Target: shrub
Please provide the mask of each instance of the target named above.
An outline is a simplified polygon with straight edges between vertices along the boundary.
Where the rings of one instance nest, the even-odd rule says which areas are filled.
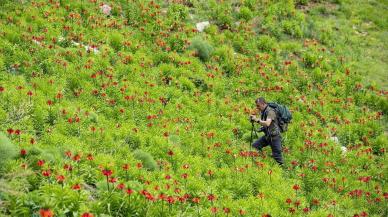
[[[11,159],[17,156],[18,154],[17,147],[9,140],[5,134],[1,133],[0,134],[0,168],[3,167],[6,162]]]
[[[109,40],[110,44],[114,49],[115,51],[119,51],[122,47],[122,44],[123,40],[124,40],[122,35],[118,33],[112,33],[110,36]]]
[[[219,48],[214,52],[214,56],[218,56],[217,57],[223,69],[228,76],[232,74],[233,74],[234,70],[235,72],[236,66],[234,58],[234,51],[231,47],[225,46],[223,46]]]
[[[130,149],[136,149],[140,147],[141,143],[141,141],[138,136],[129,134],[130,135],[127,135],[125,139],[125,143],[127,144]]]
[[[140,160],[145,168],[152,171],[156,169],[157,168],[157,164],[152,155],[139,149],[135,151],[134,150],[133,156],[138,160]]]
[[[188,8],[181,4],[173,4],[169,7],[168,11],[167,16],[175,21],[184,21],[188,16]]]
[[[244,7],[240,8],[239,18],[248,21],[253,18],[253,14],[251,10],[247,7]]]
[[[273,50],[271,49],[276,47],[275,46],[276,40],[271,37],[267,35],[263,35],[258,38],[257,45],[258,48],[264,51],[268,51],[266,52]]]
[[[213,47],[205,40],[201,38],[197,37],[192,40],[190,48],[195,50],[196,51],[198,56],[201,60],[205,62],[209,60],[211,56],[213,51]]]

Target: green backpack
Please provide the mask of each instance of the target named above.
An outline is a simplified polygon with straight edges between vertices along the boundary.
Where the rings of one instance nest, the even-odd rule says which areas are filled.
[[[277,117],[280,129],[282,133],[287,131],[288,129],[288,125],[291,121],[292,119],[292,115],[288,108],[285,106],[284,105],[271,102],[267,104],[269,106],[275,110]]]

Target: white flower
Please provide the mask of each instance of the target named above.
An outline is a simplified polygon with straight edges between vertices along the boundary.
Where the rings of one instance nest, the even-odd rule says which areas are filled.
[[[104,4],[100,7],[102,12],[106,15],[110,15],[110,12],[112,8],[108,5],[106,4]]]

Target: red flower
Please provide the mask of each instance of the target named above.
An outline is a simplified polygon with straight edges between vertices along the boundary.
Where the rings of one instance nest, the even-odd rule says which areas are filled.
[[[65,177],[62,175],[58,175],[56,178],[56,179],[58,183],[62,183],[64,181]]]
[[[40,209],[39,212],[41,217],[53,217],[54,215],[53,211],[52,211],[49,209]]]
[[[125,184],[123,183],[121,183],[117,185],[117,189],[120,189],[121,190],[125,188]]]
[[[312,204],[318,206],[320,202],[319,201],[318,199],[313,199],[312,203],[314,203]]]
[[[33,94],[33,92],[32,91],[28,91],[27,94],[28,96],[32,96]]]
[[[209,194],[207,198],[209,201],[214,201],[216,199],[215,195],[211,194]]]
[[[80,161],[81,157],[78,153],[77,156],[76,154],[73,158],[74,161]]]
[[[227,207],[223,208],[224,213],[228,214],[229,212],[230,214],[230,208],[225,208]]]
[[[212,213],[216,213],[218,211],[217,207],[211,207],[211,211]]]
[[[65,152],[66,156],[70,158],[72,155],[71,151],[67,151]]]
[[[44,170],[43,172],[42,170],[42,175],[46,177],[49,177],[51,175],[51,171],[49,170]]]
[[[173,156],[174,154],[175,153],[171,150],[169,150],[168,153],[169,156]]]
[[[20,154],[21,156],[25,156],[27,153],[28,152],[24,149],[21,149]]]
[[[45,161],[43,160],[38,160],[37,164],[40,168],[41,167],[44,165]]]
[[[75,190],[80,190],[81,188],[80,184],[76,184],[72,186],[72,189]]]
[[[92,154],[88,154],[87,157],[88,160],[90,161],[94,160],[94,158]]]
[[[174,197],[173,196],[169,196],[167,197],[167,201],[169,204],[173,204],[175,201]]]
[[[93,217],[95,216],[91,213],[85,212],[87,213],[84,213],[80,216],[83,217]]]
[[[296,210],[294,209],[296,208],[291,208],[293,207],[289,208],[289,212],[292,214],[294,214]]]
[[[126,191],[127,194],[130,195],[134,193],[135,192],[131,189],[129,187]]]
[[[68,171],[72,171],[73,167],[71,165],[65,164],[64,167],[64,169]]]
[[[2,92],[6,89],[4,87],[0,86],[0,92]]]
[[[197,203],[198,204],[200,202],[200,198],[196,197],[195,196],[192,200],[193,203]]]
[[[189,174],[185,173],[183,175],[182,173],[182,178],[185,179],[187,179],[188,175]]]
[[[110,177],[108,181],[111,183],[115,183],[117,180],[117,178],[111,177]]]
[[[297,191],[300,189],[300,186],[296,184],[293,186],[293,188],[296,192]]]
[[[128,170],[129,168],[129,164],[125,164],[122,166],[123,170]]]
[[[241,215],[245,215],[246,213],[247,212],[241,209],[239,211],[240,216]]]
[[[286,201],[287,204],[291,204],[292,200],[289,198],[287,198]]]
[[[105,169],[102,171],[103,175],[108,177],[112,175],[113,171],[112,173],[112,170]]]
[[[14,132],[15,131],[11,128],[7,129],[7,131],[8,134],[13,134]]]
[[[303,210],[304,213],[307,213],[311,210],[307,207],[305,207]]]
[[[52,100],[48,100],[47,103],[49,106],[53,105],[53,101]]]

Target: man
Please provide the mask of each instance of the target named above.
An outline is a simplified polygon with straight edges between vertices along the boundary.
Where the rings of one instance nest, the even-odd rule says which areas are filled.
[[[282,151],[281,138],[281,133],[276,114],[275,110],[268,105],[263,97],[261,97],[255,100],[256,107],[261,113],[261,117],[260,119],[254,115],[250,116],[251,121],[257,122],[264,127],[260,129],[264,131],[265,135],[260,138],[253,143],[252,146],[260,151],[261,151],[263,147],[270,145],[272,152],[272,157],[276,160],[279,165],[283,165]]]

